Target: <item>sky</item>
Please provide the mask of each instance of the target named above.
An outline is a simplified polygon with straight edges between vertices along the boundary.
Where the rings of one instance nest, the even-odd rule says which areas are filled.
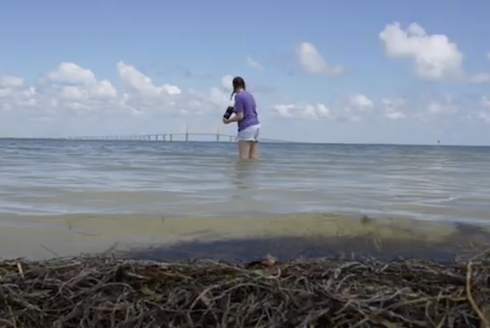
[[[86,135],[116,135],[191,132],[215,132],[236,134],[236,124],[222,125],[221,118],[230,101],[231,78],[242,75],[257,101],[262,137],[306,142],[434,144],[490,145],[490,39],[480,38],[490,35],[490,2],[482,0],[467,2],[451,0],[415,1],[411,0],[345,1],[262,1],[182,0],[177,2],[160,0],[131,1],[99,0],[69,1],[53,0],[37,1],[18,0],[0,2],[0,137],[64,137]]]

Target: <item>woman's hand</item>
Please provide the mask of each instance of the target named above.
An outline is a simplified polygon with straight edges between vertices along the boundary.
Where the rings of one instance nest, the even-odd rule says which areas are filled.
[[[233,122],[237,122],[241,121],[244,117],[243,111],[238,111],[240,112],[235,112],[231,117],[227,119],[224,117],[223,116],[222,120],[224,124],[228,124]]]

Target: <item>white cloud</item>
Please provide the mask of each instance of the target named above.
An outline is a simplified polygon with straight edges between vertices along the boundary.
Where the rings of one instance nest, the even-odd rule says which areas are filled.
[[[73,63],[64,62],[59,65],[58,69],[47,74],[47,77],[51,80],[55,82],[67,83],[71,83],[92,84],[96,82],[96,78],[92,71],[83,68]]]
[[[343,69],[341,66],[328,64],[327,62],[320,53],[315,46],[310,43],[306,42],[302,42],[296,46],[295,53],[298,61],[301,67],[306,73],[313,74],[329,74],[334,75],[343,73]]]
[[[120,101],[118,92],[110,82],[106,80],[97,80],[95,75],[91,70],[83,68],[76,64],[64,62],[60,64],[57,69],[50,72],[38,82],[38,84],[29,88],[30,107],[23,103],[14,102],[14,105],[20,109],[26,109],[47,108],[48,114],[63,113],[70,113],[75,114],[108,112],[123,107]]]
[[[486,83],[490,82],[490,74],[486,73],[479,73],[468,77],[468,82],[476,84]],[[490,60],[490,53],[488,53],[487,55],[486,53],[486,57]]]
[[[125,88],[117,90],[110,81],[97,78],[93,72],[74,63],[65,62],[43,76],[33,85],[25,85],[22,78],[12,76],[0,75],[0,111],[22,112],[28,117],[40,120],[57,119],[67,116],[94,116],[108,114],[120,116],[161,115],[186,115],[191,111],[197,115],[212,111],[222,111],[229,101],[228,96],[219,88],[212,88],[207,92],[190,91],[184,94],[179,86],[167,83],[160,85],[156,85],[151,78],[143,74],[133,66],[120,61],[116,66],[116,70]]]
[[[406,119],[407,115],[404,111],[405,102],[403,99],[399,98],[391,99],[386,98],[382,100],[383,109],[385,117],[391,120],[397,120]]]
[[[386,117],[393,120],[398,120],[405,119],[408,117],[402,112],[388,112],[387,114],[386,112]]]
[[[484,73],[480,73],[474,75],[469,78],[469,82],[478,84],[479,83],[485,83],[490,82],[490,74]]]
[[[5,75],[7,76],[0,76],[0,88],[16,88],[21,87],[24,85],[24,81],[22,78],[14,76],[9,76]]]
[[[490,98],[486,96],[484,96],[481,98],[481,102],[484,107],[490,108]]]
[[[221,85],[224,89],[228,91],[232,91],[233,89],[232,82],[234,77],[230,75],[226,75],[222,77],[221,81]]]
[[[323,104],[307,105],[285,104],[277,104],[273,107],[280,117],[293,118],[316,119],[328,117],[330,114],[330,110],[327,106]]]
[[[365,111],[373,109],[374,105],[372,101],[364,95],[360,94],[353,96],[350,99],[350,103],[355,107],[358,109]]]
[[[430,35],[419,25],[415,23],[410,24],[406,30],[402,30],[399,22],[387,25],[383,31],[378,35],[384,44],[387,56],[394,58],[410,58],[414,60],[416,73],[422,78],[430,80],[441,80],[459,78],[463,77],[463,55],[458,48],[457,44],[450,41],[446,35],[440,34],[434,34]]]
[[[134,90],[142,93],[145,95],[150,96],[173,95],[177,95],[181,93],[180,87],[173,85],[168,84],[164,84],[161,86],[155,86],[150,78],[146,76],[137,70],[134,66],[128,65],[121,61],[117,65],[117,69],[120,77],[123,82],[128,86]]]
[[[437,124],[440,119],[464,120],[475,119],[479,120],[490,114],[490,98],[482,97],[479,107],[473,108],[463,107],[468,110],[462,110],[461,104],[454,96],[448,95],[423,100],[411,98],[389,97],[382,98],[378,103],[361,94],[357,95],[319,104],[295,103],[282,103],[272,106],[277,116],[288,118],[305,119],[312,119],[314,120],[325,119],[343,122],[352,122],[376,119],[386,119],[391,121],[412,120],[422,121],[428,123]],[[488,107],[483,111],[473,110],[480,108]]]
[[[489,122],[490,124],[490,114],[485,112],[479,112],[477,115],[478,118],[486,122]]]
[[[437,101],[435,100],[431,100],[427,105],[427,112],[430,114],[437,115],[441,115],[454,114],[458,112],[458,107],[455,103],[453,97],[449,95],[443,97],[443,99]]]
[[[263,66],[252,58],[251,56],[247,56],[246,61],[247,65],[251,67],[261,69]]]
[[[114,84],[110,81],[99,77],[89,69],[73,63],[62,63],[30,85],[23,78],[12,75],[0,74],[0,110],[3,133],[5,133],[6,117],[15,117],[24,126],[26,121],[40,122],[35,127],[46,126],[46,135],[58,134],[53,128],[47,129],[47,121],[66,135],[74,135],[73,129],[89,129],[83,133],[92,134],[92,123],[78,124],[78,120],[86,122],[94,122],[102,132],[110,125],[125,131],[132,122],[146,120],[146,125],[140,127],[141,131],[148,133],[150,124],[158,132],[162,125],[174,119],[191,122],[194,117],[201,123],[203,115],[212,122],[208,129],[215,129],[224,109],[229,103],[232,75],[226,75],[204,90],[187,89],[167,81],[157,81],[142,73],[134,66],[121,61],[115,64],[114,71],[120,79]],[[393,120],[414,118],[419,114],[430,118],[442,114],[460,117],[464,114],[458,112],[453,100],[449,97],[439,100],[434,99],[417,107],[409,106],[399,99],[385,99],[378,104],[367,95],[353,93],[338,101],[326,98],[314,103],[297,103],[292,99],[278,104],[270,94],[261,99],[259,104],[261,117],[265,118],[269,115],[314,120],[358,121],[366,117],[370,119],[382,118]],[[484,105],[490,107],[490,99],[478,97],[483,115],[474,110],[472,118],[481,120],[488,111],[483,109]],[[65,122],[73,120],[73,126],[65,126]],[[20,129],[12,128],[15,133],[20,133]]]
[[[363,95],[355,95],[357,96],[348,97],[337,103],[332,103],[331,105],[323,103],[312,104],[296,103],[276,104],[273,107],[277,115],[288,118],[311,119],[328,119],[340,121],[358,121],[362,119],[362,114],[369,112],[374,108],[374,104],[370,99]]]

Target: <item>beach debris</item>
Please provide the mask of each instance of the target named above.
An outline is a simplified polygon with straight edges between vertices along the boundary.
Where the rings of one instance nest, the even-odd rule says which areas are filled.
[[[366,224],[372,221],[372,219],[367,215],[361,215],[360,218],[360,223],[362,224]]]
[[[385,262],[373,259],[353,260],[329,259],[304,259],[280,263],[270,254],[252,263],[233,263],[221,261],[199,260],[176,262],[158,262],[84,257],[35,262],[20,259],[0,262],[0,327],[38,328],[43,327],[223,327],[294,327],[369,328],[421,327],[490,328],[490,258],[486,254],[471,260],[446,263],[432,262],[410,259]]]

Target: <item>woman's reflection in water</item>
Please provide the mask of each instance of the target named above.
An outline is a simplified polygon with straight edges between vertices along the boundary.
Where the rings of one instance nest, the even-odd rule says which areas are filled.
[[[234,199],[248,198],[256,192],[253,191],[257,188],[256,180],[259,170],[259,162],[256,160],[252,161],[248,160],[238,160],[234,163],[234,167],[231,179],[232,184],[235,188],[232,197]]]

